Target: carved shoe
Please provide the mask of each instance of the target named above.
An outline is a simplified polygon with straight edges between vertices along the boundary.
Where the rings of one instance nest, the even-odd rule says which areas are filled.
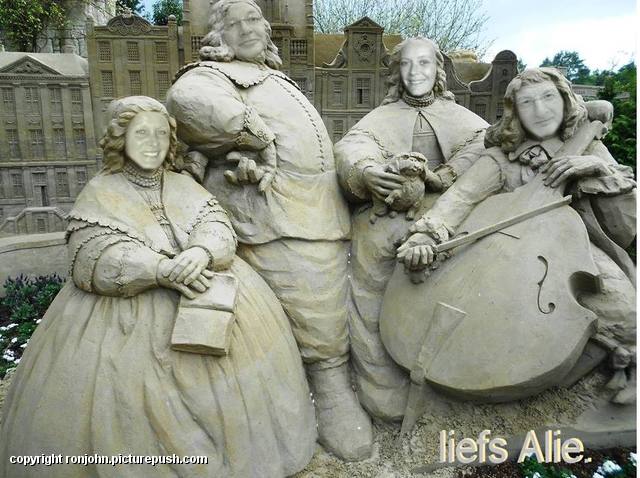
[[[361,407],[351,386],[349,378],[348,364],[344,364],[334,368],[318,370],[309,370],[309,374],[317,416],[318,426],[319,443],[342,460],[349,461],[358,461],[369,457],[372,451],[373,435],[371,422],[369,417]]]

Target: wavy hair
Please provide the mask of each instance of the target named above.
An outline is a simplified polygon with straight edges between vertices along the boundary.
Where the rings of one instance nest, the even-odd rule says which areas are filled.
[[[260,8],[254,0],[220,0],[212,6],[212,13],[209,19],[209,24],[210,32],[202,39],[202,47],[199,52],[200,59],[224,62],[229,62],[235,59],[235,51],[223,40],[224,26],[224,21],[230,7],[236,4],[243,3],[255,8],[260,15],[267,35],[267,47],[258,59],[265,62],[270,68],[278,70],[282,67],[282,61],[278,54],[278,49],[271,39],[271,34],[272,30],[270,24],[264,17]]]
[[[400,64],[402,57],[402,50],[411,42],[420,41],[425,43],[432,47],[435,53],[436,61],[436,78],[433,90],[434,95],[449,100],[454,100],[454,95],[447,90],[446,75],[444,67],[444,58],[440,49],[434,41],[424,37],[420,36],[406,39],[394,47],[390,55],[389,68],[389,75],[387,81],[387,93],[382,103],[382,105],[398,101],[402,96],[405,90],[400,71]]]
[[[523,86],[548,81],[552,82],[562,97],[564,105],[563,120],[560,126],[560,136],[563,141],[571,137],[582,122],[587,119],[588,113],[583,100],[573,93],[569,82],[556,68],[543,67],[526,70],[519,74],[509,83],[504,96],[504,115],[498,122],[487,129],[485,136],[485,147],[499,146],[505,152],[512,152],[527,138],[527,134],[519,119],[515,100],[518,92]]]
[[[103,167],[101,173],[107,174],[119,172],[124,166],[126,158],[125,149],[125,140],[127,128],[135,116],[141,112],[157,112],[162,114],[167,120],[170,128],[169,149],[162,166],[166,169],[173,170],[182,170],[182,160],[177,153],[178,144],[177,133],[177,125],[175,119],[171,117],[164,106],[155,99],[143,96],[133,96],[112,101],[108,109],[110,119],[103,137],[98,144],[103,150]]]

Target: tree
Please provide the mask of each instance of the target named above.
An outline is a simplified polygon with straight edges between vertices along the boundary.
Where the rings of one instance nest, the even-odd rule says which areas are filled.
[[[155,25],[168,25],[168,18],[171,14],[176,16],[178,26],[182,24],[183,15],[182,6],[182,2],[178,0],[158,0],[152,7],[152,13],[151,17],[152,21]]]
[[[142,15],[144,11],[144,5],[142,4],[142,0],[116,0],[116,13],[120,14],[124,12],[128,9],[135,14]]]
[[[18,47],[18,51],[37,52],[37,42],[43,32],[50,27],[61,29],[64,28],[65,18],[64,0],[0,0],[0,29],[4,30],[6,37]]]
[[[387,34],[400,34],[406,37],[421,35],[435,40],[443,51],[458,49],[471,49],[482,55],[490,44],[481,36],[488,18],[482,9],[482,0],[314,0],[314,22],[316,31],[322,33],[340,33],[348,25],[363,17],[367,16],[384,27]]]
[[[636,139],[637,113],[636,93],[637,89],[637,71],[635,62],[631,62],[622,67],[616,72],[606,77],[604,81],[604,88],[599,97],[609,101],[614,105],[614,118],[612,126],[609,132],[604,138],[604,142],[615,159],[622,164],[630,166],[636,171],[636,151],[637,143]]]
[[[552,59],[545,58],[540,66],[561,66],[567,69],[566,77],[573,83],[584,84],[589,81],[590,70],[584,63],[577,52],[573,51],[560,51],[554,55]]]

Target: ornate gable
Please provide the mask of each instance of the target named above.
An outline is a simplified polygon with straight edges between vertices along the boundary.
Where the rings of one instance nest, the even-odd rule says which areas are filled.
[[[352,29],[366,28],[369,29],[378,29],[383,30],[383,27],[378,24],[368,17],[366,16],[347,26],[344,30],[346,31]]]
[[[111,19],[107,24],[108,30],[112,33],[124,36],[130,35],[135,36],[144,34],[150,32],[152,28],[151,24],[143,18],[127,12]]]
[[[60,72],[55,70],[32,57],[28,55],[0,69],[0,73],[5,74],[20,74],[25,75],[52,76],[50,75],[63,76]]]

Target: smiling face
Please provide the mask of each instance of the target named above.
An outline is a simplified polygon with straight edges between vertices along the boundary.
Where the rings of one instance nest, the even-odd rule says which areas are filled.
[[[430,44],[423,41],[411,41],[402,49],[400,63],[400,72],[403,84],[410,95],[417,97],[421,97],[430,93],[435,85],[437,69],[437,62],[435,50]]]
[[[515,102],[519,119],[527,134],[537,140],[544,140],[555,136],[558,132],[562,123],[564,114],[564,102],[562,97],[554,84],[550,81],[543,81],[545,82],[529,84],[522,86],[515,96]]]
[[[268,39],[263,17],[253,6],[245,3],[238,3],[230,6],[224,20],[224,29],[222,37],[224,42],[232,49],[237,59],[250,61],[256,59],[264,52],[267,47]]]
[[[170,127],[166,118],[162,113],[156,112],[139,112],[131,121],[128,126],[125,137],[125,152],[127,157],[143,170],[151,171],[160,167],[167,155],[170,144]]]

